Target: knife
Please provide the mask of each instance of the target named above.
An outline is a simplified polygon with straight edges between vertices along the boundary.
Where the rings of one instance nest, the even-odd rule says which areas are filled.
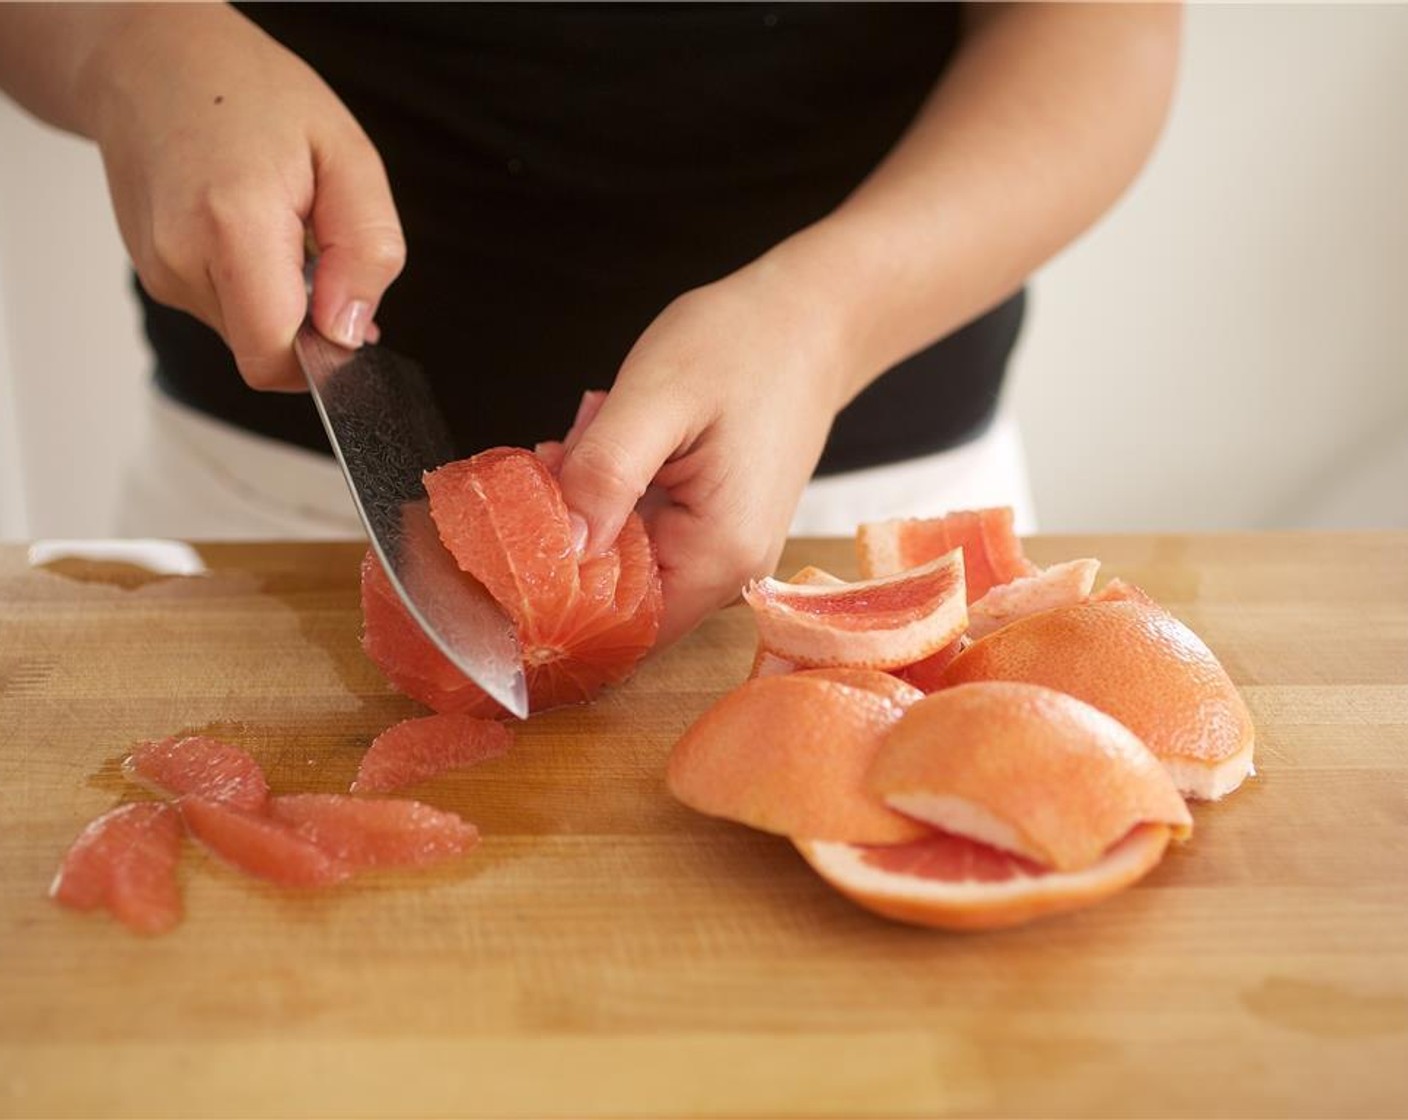
[[[459,569],[440,540],[430,514],[421,475],[455,458],[452,440],[422,372],[414,362],[377,344],[351,351],[329,342],[306,321],[295,338],[294,350],[372,546],[401,602],[435,645],[462,673],[520,719],[528,715],[527,691],[518,642],[512,623],[481,583]]]

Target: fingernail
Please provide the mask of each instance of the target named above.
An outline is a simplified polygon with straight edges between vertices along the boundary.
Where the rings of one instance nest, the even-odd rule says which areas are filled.
[[[381,333],[379,326],[374,319],[368,323],[364,336],[366,342],[374,345],[380,341]]]
[[[346,304],[335,320],[333,328],[333,340],[346,348],[355,349],[361,346],[365,338],[370,316],[370,307],[365,301],[354,300]]]
[[[585,552],[588,538],[588,526],[586,520],[580,515],[575,512],[569,512],[569,522],[574,550],[579,557]]]

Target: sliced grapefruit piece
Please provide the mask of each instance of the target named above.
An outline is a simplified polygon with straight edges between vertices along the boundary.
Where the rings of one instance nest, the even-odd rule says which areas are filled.
[[[258,763],[242,748],[205,736],[192,736],[143,742],[122,763],[123,772],[131,780],[156,792],[177,796],[192,794],[252,812],[261,811],[269,796],[267,781]]]
[[[984,680],[1024,681],[1066,692],[1105,712],[1133,731],[1165,766],[1183,795],[1212,801],[1235,789],[1253,770],[1254,730],[1247,706],[1215,655],[1188,627],[1162,609],[1131,601],[1084,603],[1023,618],[974,643],[950,663],[943,676],[944,686]]]
[[[343,881],[351,874],[351,867],[299,835],[285,824],[265,816],[246,813],[204,798],[187,795],[179,803],[181,816],[189,832],[214,855],[237,869],[281,886],[298,887],[324,887]]]
[[[1005,583],[994,585],[980,599],[970,604],[968,636],[975,640],[1021,617],[1085,601],[1090,595],[1099,566],[1099,560],[1084,558],[1056,564],[1029,576],[1022,576]]]
[[[1012,682],[982,682],[949,687],[914,704],[888,734],[869,769],[867,784],[886,804],[939,830],[975,840],[1066,873],[1090,866],[1136,825],[1148,823],[1168,825],[1179,839],[1191,834],[1192,819],[1170,776],[1142,742],[1120,722],[1072,696],[1041,686]]]
[[[512,743],[512,732],[500,722],[459,714],[441,714],[402,721],[381,733],[364,754],[350,791],[356,793],[384,793],[427,780],[448,771],[467,767],[504,754]]]
[[[926,834],[926,828],[888,808],[864,788],[864,774],[884,735],[903,713],[901,708],[879,693],[815,677],[792,674],[748,681],[719,700],[687,730],[672,750],[667,767],[667,787],[678,800],[700,812],[776,833],[876,843],[898,842]]]
[[[809,864],[832,886],[858,904],[883,916],[912,924],[961,931],[1001,929],[1098,903],[1139,880],[1160,862],[1170,837],[1165,825],[1147,824],[1136,827],[1095,864],[1075,872],[1053,872],[1032,862],[961,837],[939,834],[898,846],[881,847],[798,839],[796,846]]]
[[[749,584],[743,596],[753,609],[761,644],[772,654],[806,667],[846,666],[883,669],[901,667],[928,657],[958,637],[967,626],[962,553],[955,550],[924,565],[890,576],[837,586],[792,584],[768,578]]]
[[[867,579],[896,573],[928,563],[958,547],[963,550],[967,600],[970,604],[981,598],[992,587],[1038,571],[1025,556],[1013,527],[1013,511],[1009,507],[957,511],[939,518],[899,520],[862,524],[857,531],[857,548],[861,575]]]
[[[145,934],[162,934],[181,922],[182,906],[176,875],[181,836],[180,818],[172,806],[158,802],[142,802],[119,806],[91,822],[69,848],[50,888],[50,896],[61,905],[82,911],[105,907],[116,919],[134,931]]]
[[[270,804],[270,817],[291,829],[296,836],[318,848],[340,864],[354,870],[389,867],[423,867],[457,856],[473,848],[479,839],[476,828],[453,813],[441,811],[417,801],[400,799],[363,799],[337,794],[303,794],[274,797]]]

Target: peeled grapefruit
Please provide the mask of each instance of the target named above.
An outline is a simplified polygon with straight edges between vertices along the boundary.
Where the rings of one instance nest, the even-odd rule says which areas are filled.
[[[747,585],[743,596],[753,610],[761,644],[769,653],[806,667],[847,666],[886,669],[908,665],[933,654],[962,634],[967,624],[962,553],[956,549],[921,566],[894,575],[836,586],[823,584],[801,585],[766,578]]]
[[[792,674],[749,680],[720,699],[689,728],[673,748],[667,766],[666,785],[678,800],[702,813],[729,819],[769,832],[872,843],[897,843],[927,833],[927,828],[889,809],[864,787],[864,775],[887,730],[901,717],[904,709],[876,691],[854,687],[817,676]]]
[[[923,565],[957,548],[962,548],[968,603],[976,602],[992,587],[1036,572],[1036,568],[1027,560],[1013,528],[1013,511],[1006,507],[956,512],[938,518],[894,520],[859,525],[856,539],[861,575],[866,578],[885,576]]]
[[[252,757],[240,748],[206,736],[181,737],[141,743],[122,764],[123,773],[131,780],[156,792],[179,796],[191,794],[253,812],[261,811],[270,793],[263,771]]]
[[[573,550],[568,514],[555,478],[540,458],[520,449],[500,448],[445,466],[425,477],[431,512],[442,540],[462,569],[482,583],[514,621],[523,657],[532,711],[592,699],[604,687],[625,680],[656,641],[663,604],[658,567],[643,521],[632,513],[610,550],[581,563]],[[439,711],[498,717],[503,711],[441,656],[406,612],[375,561],[369,558],[363,567],[364,648],[397,687]]]
[[[142,802],[119,806],[91,822],[70,847],[50,888],[50,896],[62,905],[82,911],[104,907],[121,923],[142,934],[160,934],[181,922],[182,906],[176,875],[181,836],[179,816],[171,806],[160,802]]]
[[[387,792],[433,778],[444,772],[467,767],[504,754],[512,743],[512,732],[500,722],[454,713],[447,713],[402,721],[383,732],[375,739],[362,758],[356,777],[350,788],[353,793],[376,793]]]
[[[1189,628],[1162,609],[1134,601],[1106,601],[1061,608],[1022,618],[974,643],[950,663],[941,680],[945,686],[984,680],[1024,681],[1066,692],[1104,711],[1133,731],[1165,766],[1184,796],[1214,800],[1236,788],[1253,769],[1254,730],[1248,708],[1217,658]]]
[[[867,778],[868,788],[890,806],[933,827],[1032,860],[1049,869],[1068,872],[1091,866],[1138,824],[1167,824],[1178,838],[1191,834],[1192,820],[1168,773],[1139,739],[1120,722],[1072,696],[1036,685],[1004,681],[966,684],[945,689],[916,702],[890,732],[873,759]]]

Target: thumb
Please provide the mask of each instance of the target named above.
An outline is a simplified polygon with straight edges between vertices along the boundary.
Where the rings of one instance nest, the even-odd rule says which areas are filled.
[[[315,193],[310,225],[320,253],[315,275],[311,313],[315,327],[327,338],[353,350],[366,341],[374,313],[387,287],[400,273],[405,263],[405,242],[387,178],[379,157],[367,138],[358,133],[336,146],[315,148]]]
[[[559,474],[564,499],[574,518],[574,530],[586,532],[581,549],[586,557],[598,555],[613,544],[623,524],[663,464],[686,441],[683,420],[667,413],[653,395],[633,392],[619,384],[604,398],[597,413],[567,450]]]

